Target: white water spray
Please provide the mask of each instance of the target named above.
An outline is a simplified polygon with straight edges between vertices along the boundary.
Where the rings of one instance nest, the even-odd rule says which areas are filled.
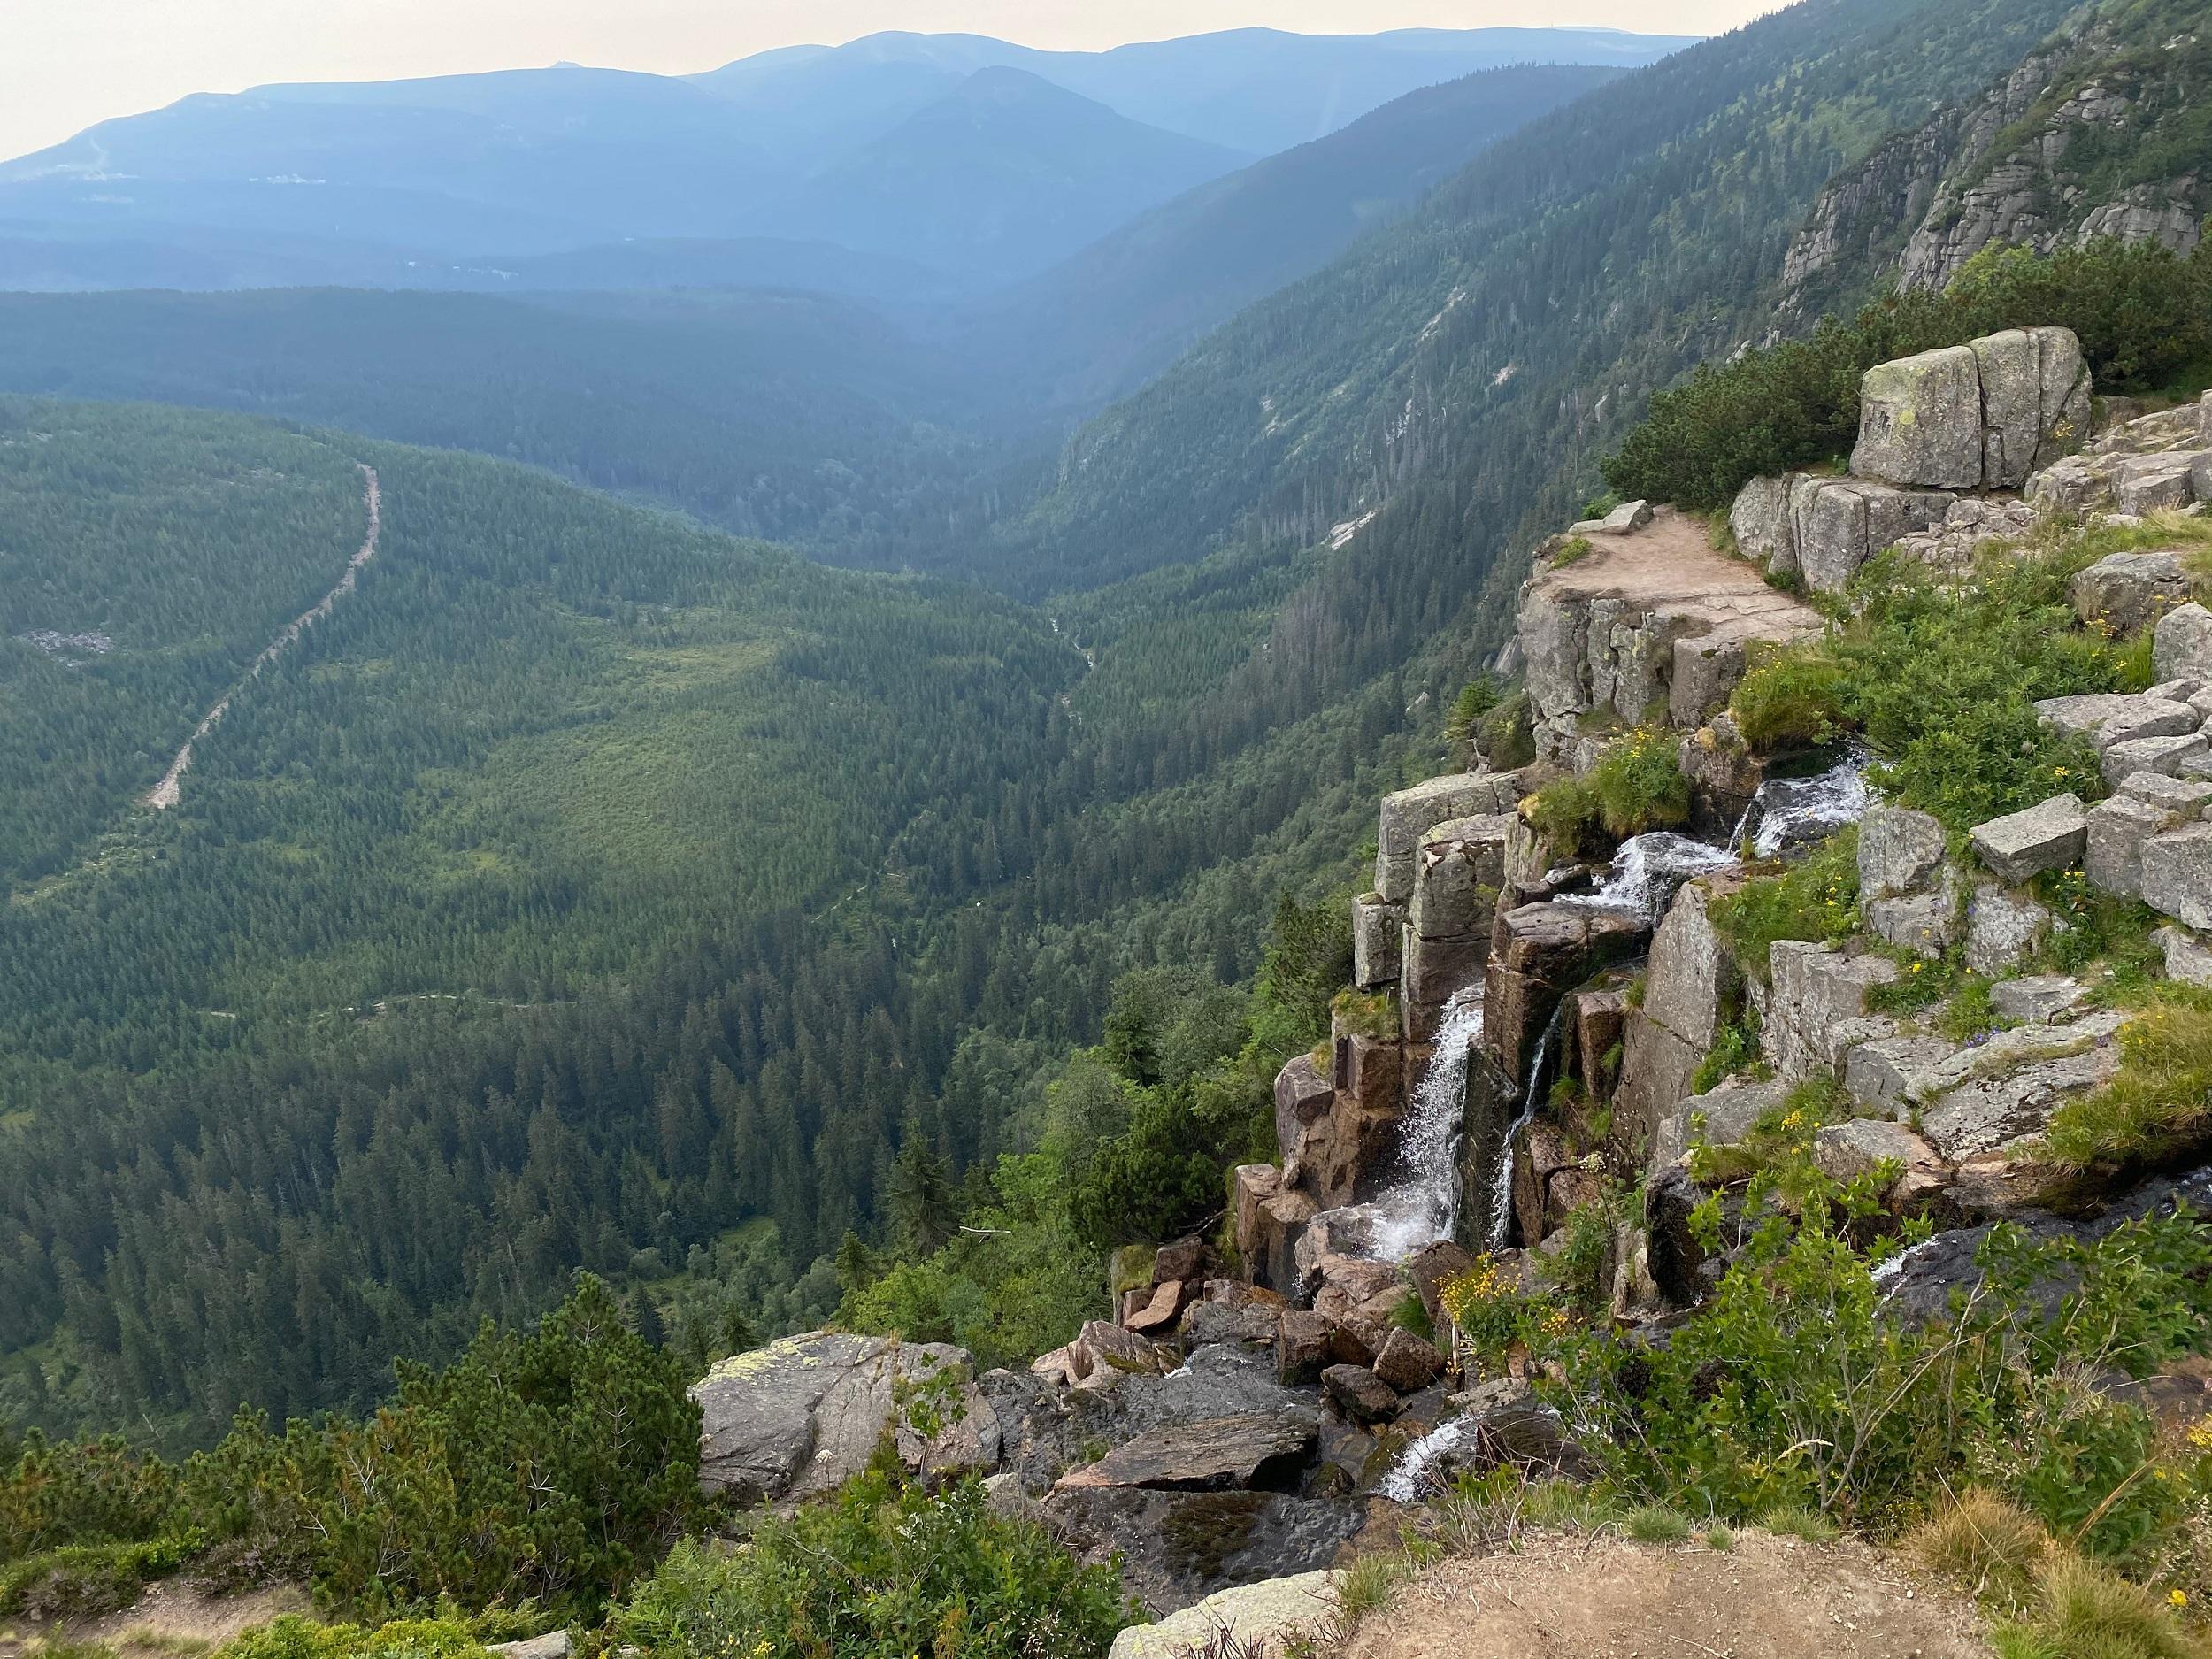
[[[1402,1125],[1398,1159],[1402,1172],[1371,1206],[1378,1215],[1373,1235],[1376,1259],[1396,1263],[1430,1243],[1453,1236],[1461,1196],[1458,1162],[1472,1048],[1482,1034],[1482,987],[1479,984],[1449,1003]]]

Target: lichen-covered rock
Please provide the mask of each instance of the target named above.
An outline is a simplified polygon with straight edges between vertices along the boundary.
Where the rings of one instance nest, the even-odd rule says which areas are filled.
[[[2090,376],[2078,341],[2071,331],[2059,326],[2008,330],[1971,342],[1979,376],[1984,450],[1981,485],[1987,488],[2021,488],[2034,472],[2078,448],[2088,434],[2091,412]]]
[[[2154,674],[2161,680],[2186,676],[2212,680],[2212,611],[2193,602],[2176,607],[2159,618],[2154,629]]]
[[[1272,1089],[1279,1152],[1286,1160],[1295,1154],[1303,1130],[1328,1112],[1333,1101],[1334,1089],[1332,1080],[1309,1056],[1297,1056],[1279,1072]]]
[[[2110,744],[2101,756],[2101,771],[2108,785],[2115,787],[2128,776],[2146,772],[2177,777],[2212,751],[2212,746],[2201,733],[2189,733],[2140,738]]]
[[[1662,1125],[1690,1094],[1692,1079],[1705,1052],[1659,1023],[1642,1010],[1631,1010],[1627,1017],[1621,1079],[1614,1096],[1614,1133],[1617,1144],[1631,1145]]]
[[[2140,856],[2143,845],[2171,826],[2170,815],[2132,795],[2122,793],[2097,804],[2087,812],[2084,870],[2090,885],[2103,892],[2127,899],[2140,896]]]
[[[1791,476],[1755,477],[1742,488],[1731,508],[1730,523],[1739,552],[1763,566],[1772,576],[1788,575],[1799,571],[1790,511]]]
[[[1375,893],[1386,903],[1404,903],[1412,898],[1416,862],[1422,840],[1436,825],[1453,819],[1509,810],[1517,802],[1520,792],[1518,773],[1479,772],[1440,776],[1385,796],[1379,811]]]
[[[1932,350],[1878,365],[1864,373],[1861,386],[1861,426],[1850,464],[1853,473],[1896,484],[1962,489],[1980,488],[1984,476],[1982,396],[1979,365],[1971,347],[1957,346]]]
[[[1901,1035],[1857,1044],[1845,1056],[1843,1080],[1846,1089],[1864,1106],[1889,1110],[1908,1101],[1916,1078],[1955,1052],[1955,1046],[1939,1038],[1917,1035]]]
[[[2139,852],[2140,898],[2154,909],[2194,929],[2212,929],[2212,825],[2199,824],[2187,828],[2153,837],[2143,844]]]
[[[1977,888],[1969,903],[1964,952],[1970,969],[1989,978],[2011,971],[2033,953],[2049,934],[2052,918],[2048,910],[2032,899],[1991,885]]]
[[[1505,853],[1517,815],[1508,812],[1446,820],[1423,836],[1417,856],[1409,921],[1413,933],[1427,941],[1489,938],[1500,890],[1505,880]]]
[[[1817,591],[1841,591],[1863,565],[1906,535],[1943,524],[1954,498],[1941,492],[1901,488],[1863,478],[1832,478],[1802,475],[1793,483],[1791,496],[1792,534],[1800,571],[1807,586]]]
[[[2063,974],[2045,974],[2001,981],[1991,987],[1992,1000],[1999,1013],[2007,1019],[2024,1024],[2049,1024],[2077,1009],[2085,998],[2086,991],[2078,980]]]
[[[2085,736],[2101,751],[2119,742],[2196,732],[2204,717],[2183,700],[2147,694],[2081,694],[2039,701],[2033,705],[2041,722],[2056,729]]]
[[[1362,989],[1375,990],[1395,983],[1402,968],[1401,935],[1408,918],[1405,907],[1383,900],[1379,895],[1371,892],[1353,900],[1354,983]]]
[[[1770,988],[1763,1040],[1780,1078],[1791,1081],[1835,1073],[1852,1033],[1844,1028],[1865,1017],[1867,994],[1876,986],[1893,983],[1902,970],[1884,956],[1847,956],[1824,946],[1780,940],[1770,948]]]
[[[2117,1048],[2085,1038],[2079,1051],[2032,1063],[1993,1077],[1974,1079],[1941,1095],[1923,1110],[1919,1123],[1927,1140],[1942,1156],[1955,1163],[1997,1150],[2042,1131],[2059,1103],[2108,1084],[2118,1069]]]
[[[2117,635],[2131,635],[2154,624],[2163,614],[2189,602],[2190,584],[2177,557],[2170,551],[2115,553],[2078,572],[2070,589],[2078,613],[2085,622],[2101,625]]]
[[[1833,1180],[1848,1183],[1871,1172],[1886,1162],[1896,1164],[1902,1173],[1931,1173],[1940,1164],[1932,1148],[1910,1129],[1893,1122],[1871,1118],[1855,1119],[1824,1127],[1816,1133],[1813,1153],[1815,1164]]]
[[[1887,806],[1875,806],[1862,817],[1856,857],[1862,898],[1881,898],[1924,891],[1933,884],[1941,871],[1945,852],[1945,837],[1940,823],[1929,813]]]
[[[951,1370],[964,1379],[973,1363],[965,1351],[941,1344],[910,1345],[891,1339],[816,1331],[718,1363],[690,1391],[703,1412],[700,1485],[710,1494],[727,1492],[748,1504],[827,1492],[862,1471],[895,1418],[898,1386]],[[937,1438],[916,1444],[916,1455],[932,1467],[996,1467],[999,1452],[996,1420],[969,1387],[962,1392],[960,1416]]]
[[[1862,379],[1861,427],[1852,459],[1852,472],[1898,485],[1962,489],[2017,488],[2079,444],[2087,433],[2090,415],[2089,379],[2078,341],[2069,329],[2037,328],[2003,332],[1959,347],[1939,349],[1874,366]]]
[[[2078,866],[2083,854],[2086,833],[2085,809],[2079,797],[2070,793],[2049,798],[2034,807],[1979,824],[1970,831],[1969,841],[1976,855],[1991,872],[2008,883],[2021,883],[2045,871]]]
[[[1630,534],[1653,522],[1654,511],[1647,501],[1637,500],[1622,503],[1611,510],[1602,518],[1576,521],[1571,525],[1566,534],[1570,536],[1609,535],[1617,536]]]
[[[2185,928],[2170,926],[2158,928],[2153,938],[2162,949],[2167,977],[2181,983],[2200,986],[2212,986],[2212,943]]]
[[[1704,1094],[1687,1097],[1660,1124],[1653,1134],[1648,1167],[1655,1181],[1669,1169],[1679,1167],[1691,1148],[1701,1144],[1718,1148],[1738,1145],[1763,1117],[1778,1108],[1790,1092],[1791,1083],[1778,1079],[1748,1082],[1727,1080]]]
[[[2110,486],[2114,507],[2122,513],[2142,516],[2154,512],[2177,511],[2190,505],[2196,499],[2193,475],[2199,456],[2185,453],[2128,457],[2112,467]]]
[[[1717,1041],[1727,1008],[1739,994],[1741,977],[1732,950],[1709,918],[1712,900],[1741,886],[1740,879],[1709,877],[1687,883],[1676,895],[1653,939],[1647,973],[1642,1010],[1647,1016],[1701,1051]]]
[[[1862,919],[1868,933],[1887,943],[1926,958],[1940,957],[1956,941],[1959,930],[1958,902],[1955,893],[1947,882],[1941,890],[1871,899],[1862,903]]]
[[[1339,1608],[1333,1571],[1322,1569],[1223,1589],[1154,1624],[1128,1626],[1118,1633],[1107,1659],[1187,1659],[1193,1653],[1233,1651],[1249,1659],[1288,1659],[1301,1634],[1318,1632],[1335,1624]]]

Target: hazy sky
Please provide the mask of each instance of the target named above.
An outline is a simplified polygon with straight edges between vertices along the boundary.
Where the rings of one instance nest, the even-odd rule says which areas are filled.
[[[667,73],[703,70],[765,48],[803,42],[836,42],[886,28],[982,33],[1041,47],[1086,49],[1260,24],[1310,33],[1354,33],[1402,27],[1465,27],[1500,24],[1609,26],[1657,33],[1717,33],[1774,8],[1780,0],[0,0],[0,158],[53,143],[102,119],[157,107],[195,90],[232,91],[265,81],[379,79],[571,61]]]

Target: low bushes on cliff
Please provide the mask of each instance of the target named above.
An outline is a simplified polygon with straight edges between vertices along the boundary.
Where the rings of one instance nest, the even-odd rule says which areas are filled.
[[[2185,260],[2154,244],[2102,240],[2041,258],[2019,249],[1992,250],[1976,257],[1943,295],[1891,293],[1867,305],[1849,321],[1825,318],[1811,335],[1700,366],[1686,383],[1653,396],[1648,415],[1602,467],[1608,482],[1623,496],[1671,501],[1698,509],[1724,507],[1750,479],[1820,464],[1849,451],[1858,432],[1860,376],[1878,363],[2009,328],[2048,325],[2069,326],[2079,336],[2100,390],[2152,390],[2177,380],[2194,385],[2212,358],[2212,253],[2202,249]]]
[[[40,1597],[69,1612],[127,1600],[144,1577],[171,1571],[205,1545],[234,1542],[257,1552],[266,1571],[307,1576],[324,1601],[386,1617],[453,1598],[474,1608],[534,1601],[553,1610],[595,1615],[605,1598],[652,1563],[697,1506],[698,1415],[678,1363],[631,1333],[606,1287],[585,1277],[572,1298],[525,1336],[487,1325],[461,1359],[442,1372],[403,1365],[397,1395],[370,1419],[295,1420],[279,1435],[259,1416],[243,1413],[224,1443],[180,1469],[107,1441],[77,1448],[33,1441],[0,1476],[0,1516],[16,1524],[0,1538],[0,1590],[19,1602]]]
[[[905,1479],[892,1459],[882,1458],[829,1501],[757,1521],[746,1543],[736,1548],[687,1539],[612,1616],[610,1645],[639,1648],[661,1659],[904,1659],[926,1653],[974,1659],[1094,1659],[1134,1615],[1106,1569],[1079,1566],[1042,1527],[993,1513],[979,1484],[968,1480],[933,1496]]]
[[[1873,1263],[1925,1230],[1891,1234],[1878,1197],[1893,1171],[1880,1170],[1843,1187],[1811,1164],[1809,1131],[1800,1146],[1754,1176],[1742,1210],[1748,1233],[1712,1301],[1661,1346],[1623,1346],[1601,1327],[1575,1333],[1541,1356],[1559,1360],[1611,1488],[1619,1496],[1741,1521],[1801,1507],[1879,1533],[1924,1516],[1930,1494],[1977,1482],[2001,1492],[2084,1551],[2146,1581],[2180,1586],[2193,1597],[2212,1579],[2212,1539],[2200,1521],[2212,1505],[2212,1432],[2167,1440],[2145,1409],[2098,1379],[2146,1375],[2179,1353],[2203,1351],[2212,1338],[2212,1225],[2190,1210],[2122,1225],[2094,1241],[2067,1236],[2039,1242],[2004,1225],[1991,1232],[1948,1315],[1922,1325],[1889,1309]],[[1717,1242],[1722,1212],[1714,1200],[1694,1219],[1709,1245]]]
[[[1565,847],[1587,842],[1596,828],[1616,841],[1655,830],[1678,826],[1689,819],[1690,784],[1678,766],[1676,734],[1663,726],[1637,728],[1609,746],[1586,775],[1563,779],[1540,791],[1529,810],[1530,821],[1542,834]]]
[[[2060,793],[2101,794],[2095,756],[2085,740],[2043,726],[2032,705],[2039,699],[2118,688],[2128,671],[2126,650],[2078,626],[2066,584],[2091,555],[2078,544],[2032,555],[1989,559],[1962,588],[1942,587],[1921,565],[1887,555],[1863,571],[1849,593],[1855,614],[1832,637],[1778,650],[1745,676],[1731,709],[1747,738],[1763,747],[1790,747],[1847,732],[1863,733],[1883,760],[1882,784],[1898,803],[1930,811],[1955,833]]]

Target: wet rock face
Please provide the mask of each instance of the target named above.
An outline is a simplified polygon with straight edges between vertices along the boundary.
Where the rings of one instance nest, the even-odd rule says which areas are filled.
[[[1064,1545],[1086,1563],[1102,1563],[1119,1557],[1125,1586],[1156,1616],[1173,1613],[1227,1586],[1253,1584],[1334,1567],[1345,1548],[1371,1524],[1370,1503],[1342,1497],[1303,1497],[1272,1492],[1171,1493],[1142,1488],[1099,1487],[1056,1492],[1043,1504],[1044,1519]]]
[[[1632,954],[1644,932],[1635,919],[1617,912],[1550,903],[1525,905],[1499,915],[1489,953],[1484,1014],[1484,1045],[1494,1063],[1516,1084],[1525,1084],[1537,1044],[1565,993],[1601,969]]]

